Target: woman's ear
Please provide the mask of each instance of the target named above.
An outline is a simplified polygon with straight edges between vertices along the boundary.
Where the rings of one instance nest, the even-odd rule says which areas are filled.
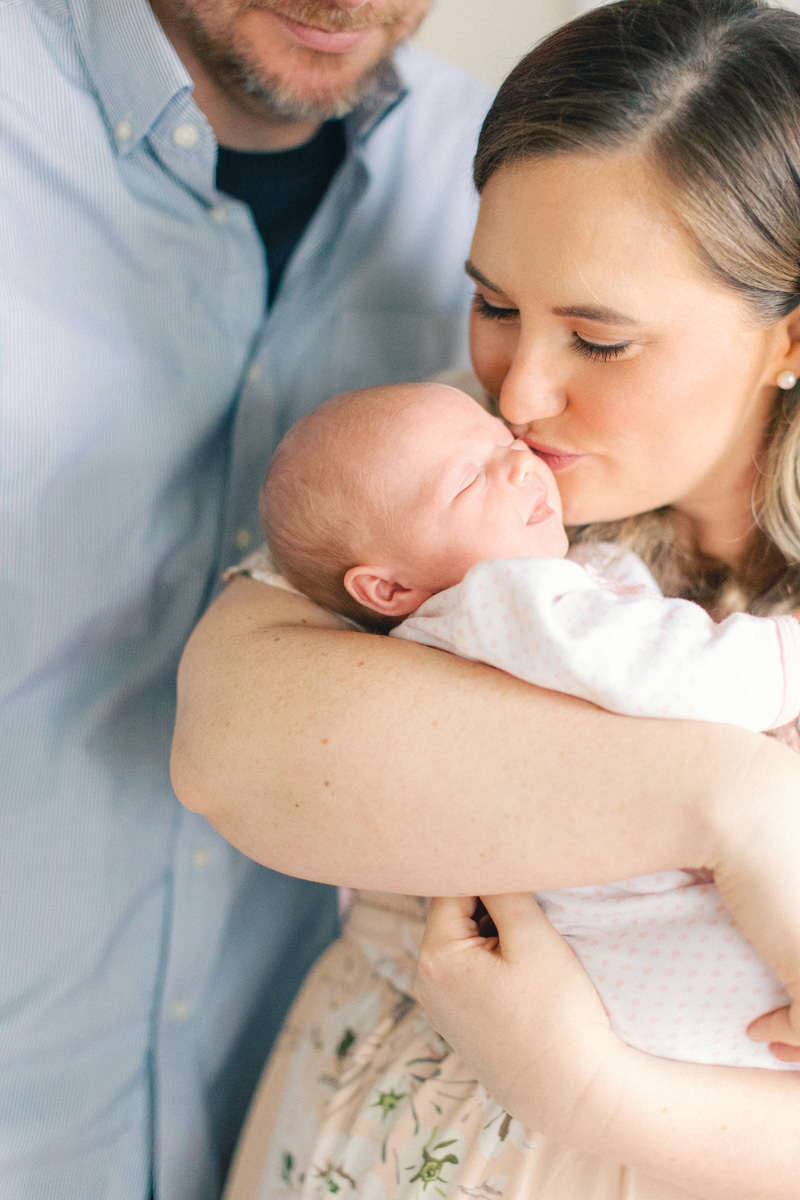
[[[391,568],[372,566],[359,566],[348,569],[343,580],[346,591],[359,603],[370,610],[392,617],[402,617],[416,610],[432,593],[423,589],[403,586],[396,578],[396,574]]]
[[[770,381],[787,390],[787,386],[790,376],[794,376],[795,380],[800,379],[800,306],[786,316],[781,323],[784,335],[781,339],[781,345],[779,349],[779,356],[772,368],[773,379]]]

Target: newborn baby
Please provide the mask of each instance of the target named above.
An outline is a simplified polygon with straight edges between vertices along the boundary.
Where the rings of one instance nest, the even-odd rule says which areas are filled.
[[[287,581],[322,605],[364,624],[493,665],[532,683],[573,694],[623,714],[727,721],[753,729],[769,729],[796,719],[800,710],[800,626],[794,617],[760,618],[738,613],[718,624],[689,601],[665,599],[641,559],[607,545],[583,546],[569,553],[556,482],[549,468],[503,425],[462,392],[440,384],[370,388],[335,398],[294,425],[276,452],[261,494],[261,516],[275,564]],[[617,883],[536,894],[551,922],[567,937],[597,986],[617,1033],[640,1050],[689,1061],[792,1069],[745,1036],[748,1021],[788,999],[778,980],[745,942],[706,875],[676,870]]]
[[[292,583],[320,603],[363,623],[389,628],[433,594],[459,582],[471,566],[485,558],[532,556],[562,557],[568,549],[554,477],[544,463],[464,392],[435,383],[365,389],[334,398],[293,426],[277,450],[261,493],[261,514],[274,560]],[[499,479],[502,470],[508,486],[491,486],[480,496],[482,482]],[[356,569],[359,563],[376,564],[368,570]]]

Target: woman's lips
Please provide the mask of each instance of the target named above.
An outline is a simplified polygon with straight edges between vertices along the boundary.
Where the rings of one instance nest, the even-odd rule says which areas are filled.
[[[307,48],[333,54],[344,54],[357,48],[369,35],[371,30],[366,28],[349,31],[329,31],[318,27],[302,24],[283,15],[274,14],[288,32],[298,41]]]
[[[565,452],[553,447],[540,444],[524,438],[526,443],[538,457],[542,459],[553,472],[565,469],[584,456]]]

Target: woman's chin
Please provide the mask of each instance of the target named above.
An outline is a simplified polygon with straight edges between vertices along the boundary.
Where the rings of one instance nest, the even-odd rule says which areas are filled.
[[[605,501],[596,495],[583,498],[570,497],[562,494],[563,514],[563,522],[565,526],[570,527],[616,522],[660,508],[670,502],[660,497],[656,497],[652,500],[639,498],[629,498],[627,502],[614,501],[612,497]]]

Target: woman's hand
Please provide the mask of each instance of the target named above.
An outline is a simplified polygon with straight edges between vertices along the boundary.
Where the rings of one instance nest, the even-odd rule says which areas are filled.
[[[435,1027],[506,1110],[538,1133],[674,1185],[683,1196],[706,1200],[797,1200],[800,1175],[800,1079],[792,1072],[702,1066],[653,1057],[624,1045],[612,1032],[597,993],[567,943],[552,928],[529,893],[482,898],[498,936],[481,938],[472,898],[434,900],[420,954],[416,993]]]
[[[498,936],[483,937],[474,918],[475,898],[434,899],[420,952],[415,990],[434,1027],[468,1063],[494,1098],[525,1125],[567,1141],[594,1140],[593,1126],[602,1126],[615,1102],[617,1060],[631,1053],[613,1033],[597,992],[568,944],[551,926],[530,893],[482,897]]]

